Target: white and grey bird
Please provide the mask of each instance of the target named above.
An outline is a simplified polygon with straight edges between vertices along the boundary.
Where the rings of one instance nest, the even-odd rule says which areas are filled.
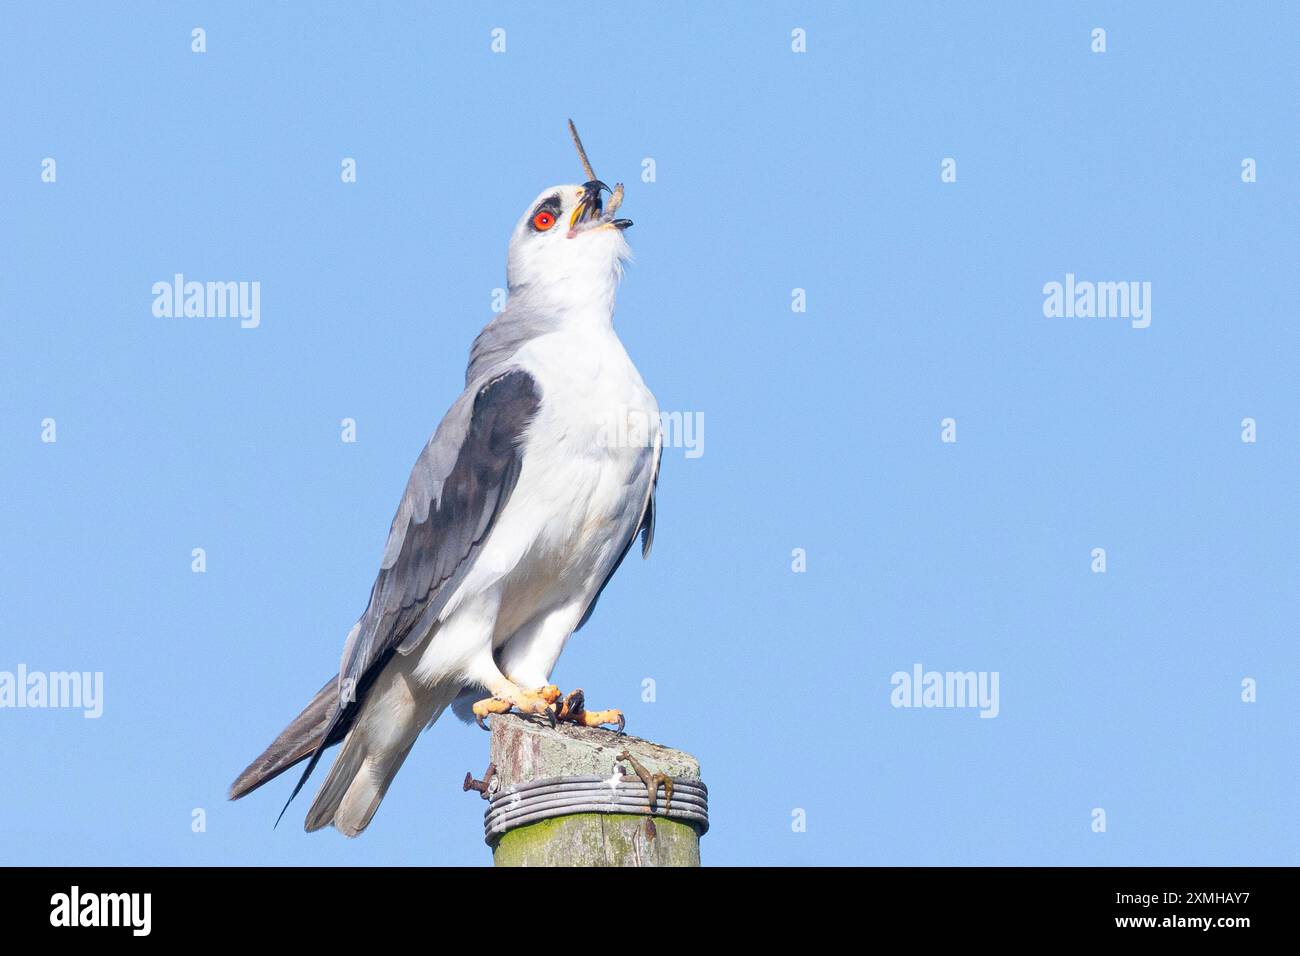
[[[480,332],[472,347],[464,388],[417,459],[393,522],[368,605],[347,638],[338,672],[269,747],[231,784],[230,799],[240,798],[297,763],[308,761],[290,802],[330,745],[342,745],[305,821],[308,832],[332,825],[350,837],[364,831],[421,730],[436,721],[449,705],[466,720],[511,710],[594,726],[624,724],[620,711],[587,711],[581,690],[565,697],[548,681],[567,640],[590,617],[599,595],[638,537],[648,555],[654,532],[654,498],[661,448],[658,408],[612,325],[617,287],[630,252],[623,235],[631,221],[613,218],[624,194],[618,185],[608,203],[573,131],[588,181],[544,189],[519,220],[508,243],[508,306]]]

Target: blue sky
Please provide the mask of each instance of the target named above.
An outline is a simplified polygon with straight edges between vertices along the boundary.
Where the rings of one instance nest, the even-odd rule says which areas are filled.
[[[102,671],[105,712],[0,708],[0,863],[485,864],[480,801],[459,791],[465,770],[482,771],[488,737],[449,718],[422,737],[364,837],[301,833],[302,799],[272,831],[288,779],[230,805],[224,789],[326,679],[368,594],[391,518],[416,454],[460,389],[469,342],[488,318],[513,223],[541,188],[579,176],[563,121],[574,116],[601,178],[625,181],[635,261],[622,287],[617,327],[663,409],[704,417],[703,455],[665,452],[654,556],[626,563],[554,674],[598,706],[624,706],[632,732],[696,753],[712,793],[706,864],[1278,864],[1298,861],[1297,402],[1297,12],[1251,4],[1135,10],[1128,5],[784,4],[759,13],[747,5],[346,5],[9,5],[0,28],[0,382],[0,671]],[[151,286],[180,272],[193,279],[259,281],[262,322],[153,316]],[[999,674],[999,713],[891,706],[892,674],[923,668]],[[1045,318],[1043,286],[1078,280],[1151,283],[1149,328],[1121,318]],[[192,28],[205,28],[207,52],[191,53]],[[193,548],[206,549],[207,573],[191,573]],[[340,181],[343,158],[356,159],[357,182]]]

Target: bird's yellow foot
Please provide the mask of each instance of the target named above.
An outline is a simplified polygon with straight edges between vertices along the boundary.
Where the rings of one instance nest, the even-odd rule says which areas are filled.
[[[555,685],[549,685],[530,691],[510,685],[491,697],[474,703],[472,709],[479,727],[485,730],[484,718],[491,714],[500,714],[507,713],[513,709],[523,714],[538,714],[546,716],[553,727],[556,719],[556,703],[562,694]]]
[[[604,725],[617,725],[616,733],[622,734],[625,726],[625,719],[622,712],[615,709],[596,711],[585,710],[585,695],[581,689],[576,689],[565,698],[556,715],[558,720],[571,722],[588,727],[600,727]]]

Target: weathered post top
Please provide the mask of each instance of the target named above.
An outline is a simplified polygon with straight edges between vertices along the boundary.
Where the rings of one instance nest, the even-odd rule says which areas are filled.
[[[485,833],[497,866],[699,866],[699,837],[708,829],[707,790],[701,780],[698,761],[689,754],[630,736],[565,723],[553,728],[540,719],[508,714],[491,716],[491,773],[486,779]]]

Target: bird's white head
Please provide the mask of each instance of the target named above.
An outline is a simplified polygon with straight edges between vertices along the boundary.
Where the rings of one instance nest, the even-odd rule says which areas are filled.
[[[632,224],[630,220],[612,218],[618,204],[612,201],[607,213],[601,195],[611,190],[603,183],[594,179],[582,185],[559,185],[542,191],[518,221],[509,244],[507,278],[511,298],[525,297],[536,307],[567,310],[606,309],[612,312],[613,300],[623,263],[632,255],[623,233]]]

